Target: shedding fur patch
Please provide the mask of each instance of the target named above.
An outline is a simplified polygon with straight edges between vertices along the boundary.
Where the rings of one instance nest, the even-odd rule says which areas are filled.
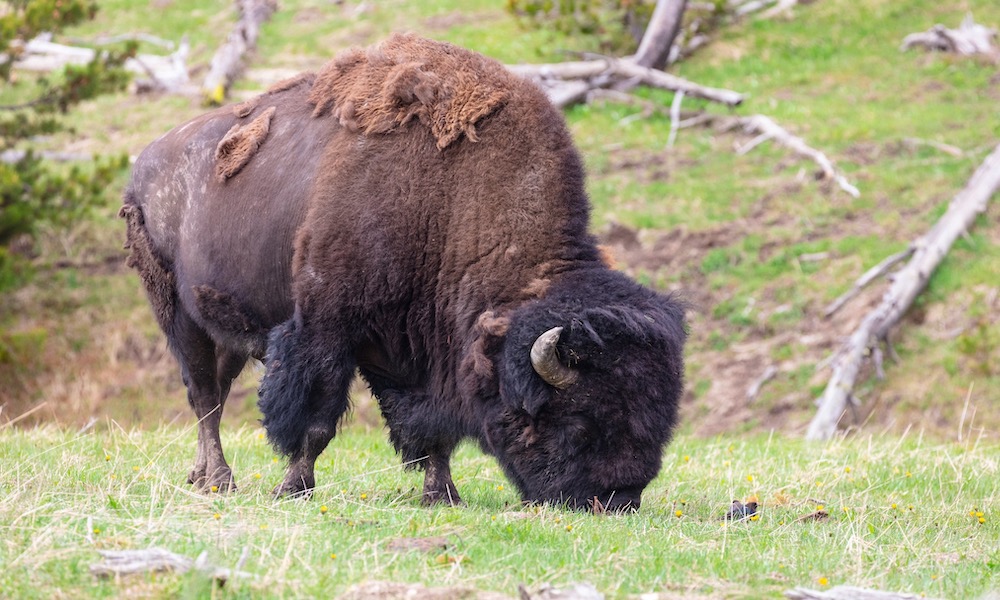
[[[470,141],[477,141],[476,123],[505,104],[517,80],[500,63],[450,44],[430,40],[411,34],[395,34],[383,42],[367,49],[353,49],[340,54],[319,72],[308,100],[316,106],[313,115],[317,117],[329,112],[345,127],[367,134],[390,133],[415,118],[431,130],[438,148],[443,150],[464,134]]]
[[[137,270],[145,288],[158,323],[164,332],[170,331],[174,319],[176,298],[175,293],[175,276],[158,257],[146,230],[142,211],[138,206],[131,204],[124,204],[117,215],[126,220],[126,242],[123,247],[130,251],[125,264]]]
[[[263,96],[259,95],[233,106],[233,112],[235,117],[242,119],[250,115],[256,108]]]
[[[248,163],[266,139],[269,129],[271,119],[277,109],[273,106],[267,109],[246,125],[236,124],[227,132],[217,146],[215,155],[216,163],[216,174],[219,181],[223,182],[237,173]]]

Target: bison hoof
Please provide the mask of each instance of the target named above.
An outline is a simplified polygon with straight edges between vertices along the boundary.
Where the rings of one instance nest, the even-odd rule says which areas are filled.
[[[455,489],[443,491],[432,491],[424,490],[422,497],[421,504],[425,506],[443,505],[448,506],[465,506],[464,502],[459,496]]]
[[[209,475],[205,471],[193,470],[188,477],[188,483],[192,484],[198,489],[205,492],[216,493],[234,492],[237,488],[230,467],[216,469]]]
[[[294,498],[309,499],[312,495],[314,482],[308,481],[302,477],[289,477],[272,491],[276,498]]]

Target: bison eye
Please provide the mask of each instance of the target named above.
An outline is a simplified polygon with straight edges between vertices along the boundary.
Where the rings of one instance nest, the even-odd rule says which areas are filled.
[[[574,447],[580,449],[588,446],[595,442],[597,437],[597,428],[590,419],[584,418],[576,418],[566,426],[566,437],[569,443]]]

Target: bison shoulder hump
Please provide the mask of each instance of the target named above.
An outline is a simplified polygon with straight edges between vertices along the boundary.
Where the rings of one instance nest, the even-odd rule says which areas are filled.
[[[444,149],[465,134],[472,142],[477,140],[475,127],[478,121],[501,107],[508,101],[512,88],[520,82],[498,62],[454,45],[430,40],[411,34],[396,34],[379,44],[366,49],[351,49],[337,56],[319,72],[308,100],[315,106],[314,116],[321,116],[329,112],[345,127],[366,134],[391,133],[415,118],[432,132],[439,149]]]

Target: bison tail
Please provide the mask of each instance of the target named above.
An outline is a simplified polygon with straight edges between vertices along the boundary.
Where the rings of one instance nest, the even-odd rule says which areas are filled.
[[[301,339],[301,323],[294,317],[272,329],[269,338],[267,356],[265,363],[267,371],[260,385],[258,406],[263,416],[262,422],[272,446],[280,453],[290,456],[300,449],[310,420],[310,401],[317,375],[312,362],[305,355],[306,346]]]
[[[130,251],[125,265],[135,268],[143,283],[158,323],[163,331],[169,335],[174,321],[177,300],[174,274],[167,263],[160,257],[146,228],[143,212],[137,203],[133,192],[129,189],[125,194],[124,203],[118,215],[126,220],[126,241],[123,247]]]

